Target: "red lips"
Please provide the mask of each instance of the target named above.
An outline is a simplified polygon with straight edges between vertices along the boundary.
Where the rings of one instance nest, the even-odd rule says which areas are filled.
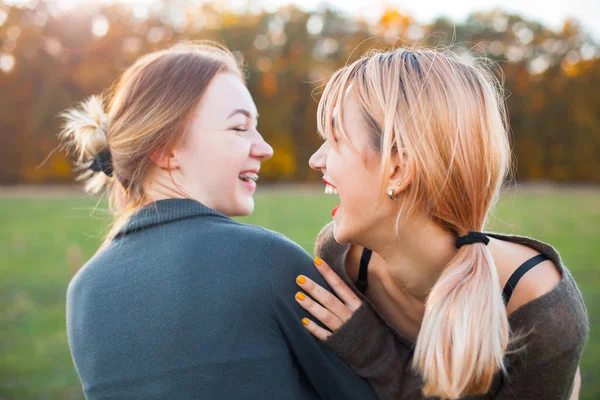
[[[336,187],[330,183],[323,177],[322,180],[326,185],[331,185],[329,186]]]
[[[332,217],[335,217],[336,214],[341,205],[342,204],[338,204],[332,211]]]

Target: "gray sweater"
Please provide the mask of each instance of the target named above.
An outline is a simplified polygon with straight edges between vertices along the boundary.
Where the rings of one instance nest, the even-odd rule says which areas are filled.
[[[259,227],[239,223],[193,200],[171,199],[157,202],[136,213],[108,246],[99,251],[75,276],[69,286],[67,297],[67,328],[71,352],[87,399],[374,399],[375,395],[366,381],[359,377],[340,359],[303,327],[301,319],[309,316],[294,300],[296,275],[303,274],[326,286],[312,264],[312,258],[297,245],[281,235]]]
[[[508,316],[512,333],[526,334],[522,340],[511,343],[506,360],[507,375],[497,374],[488,394],[470,398],[509,400],[566,400],[570,398],[575,373],[588,335],[589,325],[587,314],[581,295],[571,274],[563,264],[557,251],[548,244],[526,237],[485,233],[489,236],[506,241],[523,244],[549,257],[558,267],[563,275],[560,283],[551,291],[519,308]],[[414,343],[388,325],[369,300],[353,284],[346,273],[345,260],[351,245],[339,244],[333,238],[333,221],[323,229],[317,239],[315,253],[326,261],[332,267],[363,301],[362,305],[342,327],[331,335],[325,343],[342,358],[360,375],[368,379],[380,399],[425,399],[421,392],[422,379],[411,367]]]

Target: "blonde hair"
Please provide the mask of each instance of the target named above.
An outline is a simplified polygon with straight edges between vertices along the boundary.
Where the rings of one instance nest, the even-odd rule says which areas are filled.
[[[59,136],[64,148],[76,154],[76,165],[82,172],[77,179],[85,181],[86,191],[93,193],[107,191],[115,219],[106,240],[110,240],[131,214],[147,202],[143,189],[143,183],[149,169],[153,164],[150,156],[154,153],[163,154],[172,150],[181,139],[197,105],[200,101],[204,92],[215,75],[222,72],[234,73],[243,81],[243,76],[235,59],[229,50],[213,42],[183,42],[168,49],[144,55],[123,73],[116,85],[108,95],[108,102],[101,96],[92,96],[76,107],[63,112],[64,124]],[[99,154],[109,149],[112,160],[112,175],[100,171],[94,171],[89,168]],[[103,110],[108,103],[108,114]]]
[[[458,236],[483,229],[488,212],[497,199],[501,186],[509,171],[511,153],[507,132],[507,121],[501,84],[489,69],[447,51],[398,49],[394,51],[371,53],[337,71],[328,82],[318,107],[318,129],[323,136],[332,137],[334,116],[336,134],[348,138],[342,127],[343,99],[347,90],[358,100],[366,126],[369,130],[371,147],[381,155],[381,171],[387,171],[394,157],[409,161],[414,167],[414,175],[410,184],[403,192],[397,222],[404,216],[412,215],[417,211],[424,212],[446,229]],[[428,295],[423,322],[417,339],[413,365],[423,376],[425,395],[453,399],[487,392],[497,371],[505,369],[503,361],[509,340],[509,326],[496,267],[488,249],[483,243],[462,246],[443,271]]]

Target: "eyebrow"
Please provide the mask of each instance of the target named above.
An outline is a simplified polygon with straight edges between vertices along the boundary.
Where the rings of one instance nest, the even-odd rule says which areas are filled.
[[[234,115],[241,114],[247,117],[248,118],[252,118],[252,114],[248,111],[244,109],[237,109],[233,111],[227,118],[228,119],[234,116]],[[259,118],[259,114],[257,112],[256,117],[257,120]]]

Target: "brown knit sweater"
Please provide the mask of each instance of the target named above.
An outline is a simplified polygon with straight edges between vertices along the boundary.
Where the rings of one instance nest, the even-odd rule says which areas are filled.
[[[511,344],[505,360],[508,374],[497,374],[488,394],[468,399],[568,400],[572,391],[574,378],[589,330],[587,312],[580,293],[572,276],[563,264],[557,251],[551,246],[537,240],[525,237],[486,233],[490,236],[502,240],[525,245],[549,257],[562,272],[562,280],[553,290],[521,307],[508,316],[512,333],[526,334],[523,339]],[[321,231],[316,240],[315,254],[323,259],[332,267],[363,301],[362,305],[346,323],[329,337],[325,343],[359,375],[367,379],[380,399],[427,399],[421,392],[422,378],[411,367],[414,343],[391,327],[368,299],[355,286],[346,273],[345,260],[351,245],[337,243],[333,238],[333,221]]]

